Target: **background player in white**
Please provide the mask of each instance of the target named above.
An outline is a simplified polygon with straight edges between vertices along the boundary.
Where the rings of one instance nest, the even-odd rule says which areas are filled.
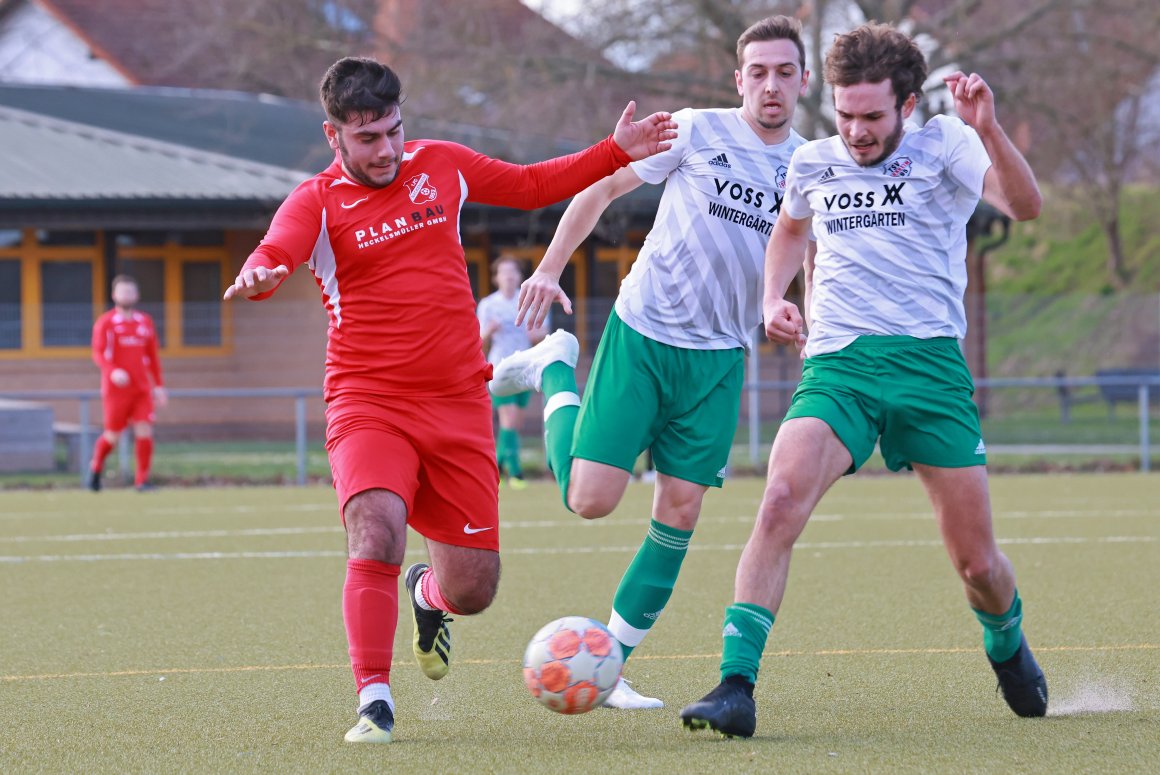
[[[596,354],[581,405],[574,375],[579,343],[569,332],[557,331],[535,348],[506,359],[497,367],[491,389],[496,396],[541,388],[545,396],[545,448],[568,509],[590,519],[610,514],[622,497],[639,453],[651,448],[657,471],[652,523],[615,594],[609,626],[628,656],[643,640],[670,598],[708,487],[722,485],[738,419],[746,348],[760,317],[764,249],[780,208],[790,157],[804,141],[791,127],[795,106],[808,85],[798,21],[777,15],[754,24],[738,39],[735,83],[743,105],[736,109],[682,110],[674,114],[679,133],[671,149],[643,163],[635,163],[592,185],[571,202],[539,267],[521,287],[519,314],[539,326],[556,300],[570,313],[571,303],[558,284],[561,271],[612,200],[646,183],[666,183],[654,225],[621,289]],[[663,707],[663,701],[642,696],[622,681],[605,704],[620,708]]]
[[[838,478],[863,464],[878,441],[888,467],[915,469],[932,503],[944,543],[984,632],[984,646],[1007,703],[1020,716],[1042,716],[1046,713],[1047,685],[1021,631],[1022,610],[1011,565],[993,538],[983,444],[970,376],[958,343],[965,333],[965,225],[981,196],[1012,219],[1025,220],[1038,216],[1041,200],[1033,173],[996,121],[992,91],[980,77],[956,72],[945,79],[960,119],[936,115],[923,128],[905,127],[927,77],[926,60],[911,39],[887,25],[867,24],[837,38],[826,58],[825,78],[832,85],[839,136],[803,145],[790,165],[785,202],[767,250],[765,313],[766,332],[773,341],[806,347],[803,377],[774,443],[764,497],[736,574],[735,604],[726,609],[720,686],[680,712],[685,725],[748,737],[755,732],[756,718],[752,695],[763,647],[784,594],[792,547],[820,498]],[[783,294],[802,263],[811,218],[817,242],[809,340],[803,335],[801,313]]]
[[[483,344],[489,363],[496,364],[508,356],[527,349],[540,341],[546,336],[550,321],[545,320],[542,326],[529,328],[517,324],[518,296],[523,276],[519,259],[509,255],[501,255],[492,266],[497,290],[480,301],[477,310]],[[498,415],[499,429],[497,436],[497,461],[502,475],[505,471],[513,489],[523,489],[527,486],[523,479],[520,458],[519,430],[530,395],[527,390],[510,396],[492,396],[491,401]]]

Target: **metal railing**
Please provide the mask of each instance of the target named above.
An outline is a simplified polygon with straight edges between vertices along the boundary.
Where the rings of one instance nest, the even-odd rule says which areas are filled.
[[[1135,389],[1138,421],[1138,443],[1125,449],[1121,444],[1114,451],[1138,450],[1140,471],[1151,471],[1150,407],[1153,395],[1160,396],[1160,376],[1094,377],[998,378],[976,380],[977,389],[1059,390],[1089,387],[1129,387]],[[294,404],[295,483],[302,486],[307,480],[307,400],[321,400],[322,390],[317,388],[177,388],[169,391],[170,399],[212,399],[271,398],[292,399]],[[751,465],[759,466],[763,445],[771,440],[762,440],[762,393],[781,390],[784,397],[798,386],[796,380],[761,381],[755,377],[760,373],[758,348],[752,348],[749,358],[749,378],[744,387],[747,402],[748,456]],[[0,392],[0,399],[44,401],[77,401],[79,406],[79,448],[83,451],[90,449],[95,440],[91,422],[93,418],[90,403],[101,398],[98,390],[75,391],[46,390],[38,391]],[[81,464],[81,482],[86,482],[87,469]],[[127,453],[122,446],[122,464]]]
[[[295,483],[303,486],[307,480],[307,399],[321,400],[322,388],[177,388],[168,390],[169,399],[270,398],[286,398],[294,400],[295,451],[296,468]],[[92,416],[89,403],[100,398],[100,392],[96,390],[79,391],[45,390],[41,391],[0,392],[0,399],[43,401],[78,401],[79,446],[82,451],[90,449],[95,440],[95,434],[90,433]],[[88,472],[85,466],[81,465],[80,479],[82,484],[87,483]],[[124,469],[125,448],[121,447],[122,469]]]

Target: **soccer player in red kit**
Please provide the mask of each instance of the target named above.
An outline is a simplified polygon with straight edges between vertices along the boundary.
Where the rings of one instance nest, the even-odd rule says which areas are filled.
[[[610,137],[580,153],[527,166],[504,163],[450,142],[404,139],[400,79],[391,69],[369,58],[343,58],[328,70],[321,85],[325,135],[337,158],[329,168],[300,185],[278,209],[268,232],[223,297],[266,298],[300,264],[307,263],[319,286],[330,319],[325,378],[328,453],[349,547],[342,609],[359,700],[359,721],[345,736],[349,742],[389,742],[395,722],[389,677],[398,607],[398,583],[408,524],[425,537],[431,564],[413,564],[404,577],[415,619],[414,652],[424,674],[436,680],[448,673],[450,649],[449,614],[466,615],[482,612],[493,601],[499,577],[498,483],[489,395],[485,386],[492,372],[484,357],[458,224],[466,200],[530,210],[573,196],[629,162],[667,149],[677,126],[664,112],[633,123],[631,102]]]
[[[92,341],[92,358],[101,371],[101,390],[104,413],[104,429],[95,446],[91,464],[89,487],[94,492],[100,491],[103,465],[125,428],[132,422],[135,441],[137,462],[135,484],[137,491],[147,490],[153,450],[154,402],[163,407],[167,401],[158,354],[158,342],[152,317],[134,308],[140,297],[136,280],[126,275],[119,275],[112,280],[111,296],[115,306],[100,316],[94,325]]]

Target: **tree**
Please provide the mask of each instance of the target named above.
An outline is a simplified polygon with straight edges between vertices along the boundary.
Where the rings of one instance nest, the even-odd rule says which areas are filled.
[[[952,67],[982,74],[995,91],[1002,121],[1010,128],[1042,180],[1058,181],[1064,190],[1088,203],[1104,230],[1108,245],[1107,267],[1109,283],[1118,289],[1127,280],[1120,234],[1119,213],[1123,185],[1160,154],[1160,98],[1156,88],[1160,58],[1155,42],[1160,36],[1160,6],[1153,0],[1031,0],[1016,4],[1003,0],[808,0],[802,3],[704,0],[609,0],[586,5],[581,15],[563,21],[612,59],[640,71],[641,81],[667,107],[737,105],[731,74],[735,64],[735,40],[750,22],[773,13],[789,13],[803,21],[810,84],[799,104],[796,126],[805,137],[827,136],[835,132],[822,73],[823,56],[833,35],[868,20],[896,23],[922,45],[934,77],[926,86],[924,113],[942,113],[951,108],[938,75]]]

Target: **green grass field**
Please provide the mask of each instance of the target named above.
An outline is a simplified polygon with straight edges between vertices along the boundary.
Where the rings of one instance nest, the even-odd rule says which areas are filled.
[[[499,599],[488,613],[456,624],[453,673],[438,684],[425,679],[411,661],[409,612],[403,611],[392,680],[399,708],[395,743],[386,747],[344,745],[355,704],[340,615],[344,546],[331,492],[323,488],[162,490],[154,493],[0,492],[0,772],[722,772],[1154,772],[1160,745],[1160,479],[1126,474],[993,478],[998,532],[1019,573],[1028,634],[1051,684],[1050,716],[1019,720],[1004,706],[981,650],[980,633],[944,555],[918,482],[907,476],[859,477],[840,483],[820,507],[795,554],[787,598],[770,641],[758,688],[759,736],[742,742],[681,729],[676,712],[715,685],[722,608],[730,600],[733,571],[760,495],[760,481],[740,479],[711,494],[673,602],[626,670],[639,689],[669,702],[665,710],[556,716],[532,701],[521,684],[520,659],[527,638],[546,621],[572,612],[605,619],[617,580],[644,533],[651,488],[635,483],[615,516],[593,524],[565,514],[549,484],[502,494],[504,573]],[[424,556],[414,535],[407,562]]]

